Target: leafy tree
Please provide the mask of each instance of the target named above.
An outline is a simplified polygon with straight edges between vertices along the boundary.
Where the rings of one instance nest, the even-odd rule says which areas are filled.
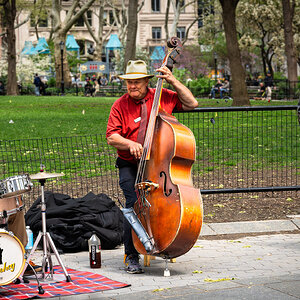
[[[274,58],[281,63],[283,59],[282,52],[283,39],[281,23],[281,18],[282,14],[281,12],[279,0],[268,0],[264,1],[256,0],[251,0],[249,1],[241,1],[237,12],[240,21],[239,25],[240,45],[241,49],[247,49],[254,52],[256,47],[259,50],[262,61],[263,70],[265,74],[269,71],[273,74],[274,73],[273,66],[273,62]]]
[[[185,81],[189,76],[191,80],[192,79],[201,78],[199,77],[207,76],[209,73],[208,67],[206,62],[204,61],[203,56],[199,48],[199,46],[185,46],[187,47],[183,47],[183,50],[179,60],[177,68],[180,69],[184,69],[186,73],[186,76]]]

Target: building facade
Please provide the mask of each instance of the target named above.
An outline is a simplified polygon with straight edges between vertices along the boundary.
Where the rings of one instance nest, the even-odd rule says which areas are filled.
[[[165,46],[166,42],[165,19],[167,7],[167,0],[152,0],[150,1],[143,1],[144,3],[138,14],[137,45],[146,50],[151,54],[155,46]],[[197,1],[180,1],[184,7],[180,15],[176,14],[172,5],[170,6],[168,22],[169,35],[172,35],[172,29],[177,21],[177,29],[175,33],[179,38],[186,39],[187,30],[189,33],[186,44],[190,44],[197,43],[197,29],[198,23],[194,21],[197,19]],[[96,4],[92,6],[90,10],[86,13],[87,19],[95,35],[99,35],[99,23],[103,20],[104,24],[103,29],[103,37],[106,33],[117,34],[122,42],[126,37],[124,30],[125,26],[122,21],[118,24],[114,23],[114,13],[120,13],[119,16],[121,16],[122,0],[118,1],[120,10],[115,11],[109,6],[105,7],[103,18],[99,18],[99,13],[100,7]],[[41,20],[37,28],[33,27],[33,22],[30,20],[16,29],[16,43],[17,55],[20,55],[24,46],[26,41],[32,41],[35,45],[37,42],[37,32],[39,37],[49,38],[51,29],[50,26],[50,17],[49,16]],[[69,34],[73,34],[80,47],[80,56],[84,58],[87,54],[87,50],[91,45],[95,48],[95,42],[90,33],[82,18],[71,28]],[[63,21],[73,1],[62,1],[61,18]],[[17,19],[17,23],[23,22],[29,15],[25,13],[21,13]],[[128,0],[123,3],[123,8],[128,6]],[[104,42],[104,47],[109,38]],[[102,57],[105,59],[105,55]]]

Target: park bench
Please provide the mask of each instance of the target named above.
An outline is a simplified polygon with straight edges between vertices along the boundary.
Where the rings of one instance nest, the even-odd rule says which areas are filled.
[[[252,99],[256,98],[261,97],[261,93],[259,92],[260,88],[259,86],[247,86],[247,90],[249,98]]]
[[[95,96],[120,96],[126,93],[127,92],[127,88],[124,86],[115,85],[111,86],[100,86],[98,91],[96,91]]]

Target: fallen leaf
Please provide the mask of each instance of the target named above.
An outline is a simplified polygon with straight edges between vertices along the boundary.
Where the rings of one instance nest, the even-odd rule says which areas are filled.
[[[217,282],[224,281],[235,280],[235,278],[226,278],[214,279],[216,280],[209,278],[205,278],[204,281],[207,282]]]
[[[250,245],[247,245],[243,246],[243,248],[251,248],[251,246]]]
[[[212,206],[216,207],[220,207],[221,208],[225,206],[222,204],[215,204]]]
[[[156,289],[151,292],[159,292],[164,290],[168,290],[171,288],[158,288],[160,289]]]
[[[196,270],[191,273],[202,273],[204,272],[200,270]]]

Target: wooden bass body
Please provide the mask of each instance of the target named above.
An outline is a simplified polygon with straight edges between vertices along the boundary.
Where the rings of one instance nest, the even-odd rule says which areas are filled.
[[[154,249],[151,255],[160,256],[167,258],[174,258],[184,254],[192,248],[198,238],[202,226],[203,216],[202,198],[199,189],[195,189],[193,185],[191,172],[192,166],[195,160],[195,139],[191,130],[177,121],[175,117],[166,113],[162,110],[159,110],[154,129],[154,136],[151,147],[150,158],[146,161],[146,165],[144,173],[143,182],[150,182],[158,185],[157,187],[149,189],[146,198],[149,205],[146,208],[141,206],[140,200],[135,203],[134,209],[140,221],[150,237],[154,242]],[[138,252],[142,254],[148,254],[140,241],[134,232],[132,232],[134,245]]]

